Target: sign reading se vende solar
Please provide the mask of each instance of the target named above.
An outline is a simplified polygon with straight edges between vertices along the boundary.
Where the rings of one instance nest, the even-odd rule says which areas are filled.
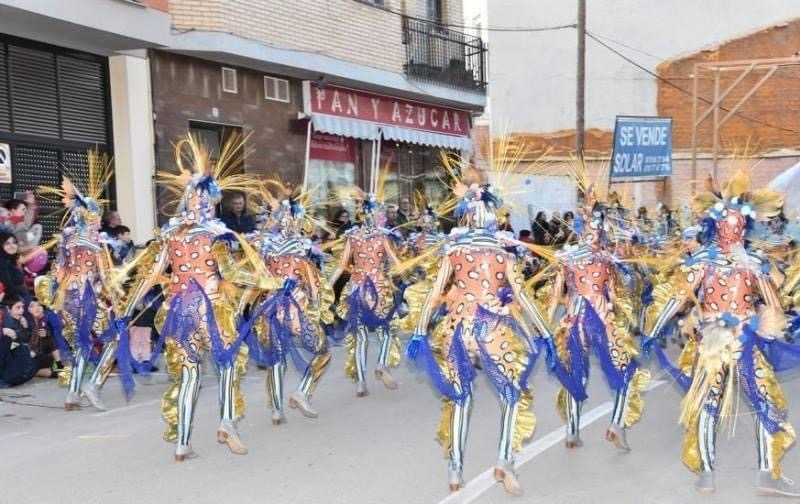
[[[652,117],[633,117],[617,116],[614,135],[614,143],[610,177],[615,178],[637,178],[670,176],[672,172],[671,156],[672,152],[672,118]]]

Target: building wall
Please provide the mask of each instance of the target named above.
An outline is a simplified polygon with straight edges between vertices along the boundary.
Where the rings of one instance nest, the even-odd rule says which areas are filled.
[[[727,151],[749,145],[750,152],[767,152],[787,147],[800,149],[800,96],[796,83],[800,81],[800,58],[795,65],[781,67],[764,83],[720,129],[720,150]],[[658,69],[658,74],[691,90],[695,63],[740,60],[759,58],[785,58],[794,54],[800,47],[800,19],[795,19],[728,42],[715,48],[663,63]],[[692,126],[691,97],[667,85],[658,84],[658,114],[673,117],[673,148],[678,150],[691,148]],[[722,106],[730,110],[765,76],[766,70],[752,71],[725,99]],[[699,124],[697,135],[699,150],[709,152],[712,146],[712,117]],[[712,100],[714,95],[714,76],[707,70],[698,73],[698,91],[700,96]],[[720,73],[720,94],[740,76],[742,71]],[[698,114],[702,114],[710,106],[700,101]],[[728,113],[721,109],[720,118]]]
[[[243,134],[251,134],[246,145],[254,151],[247,157],[245,171],[249,173],[283,177],[286,181],[300,182],[305,159],[306,139],[306,122],[297,121],[297,114],[302,108],[302,95],[299,81],[290,80],[290,104],[264,99],[264,73],[241,68],[237,68],[238,80],[238,95],[222,92],[221,65],[203,60],[153,50],[151,54],[151,70],[153,82],[153,111],[155,115],[156,165],[159,170],[171,170],[175,167],[173,142],[189,132],[190,120],[243,128]]]
[[[382,9],[370,3],[351,0],[295,0],[290,2],[283,0],[169,0],[174,29],[227,32],[271,45],[317,53],[359,64],[400,73],[405,62],[405,49],[402,36],[402,18],[398,12],[424,18],[426,12],[425,0],[386,0]],[[460,0],[447,0],[445,12],[449,22],[461,24],[463,15]]]
[[[755,4],[749,0],[713,0],[702,2],[681,2],[681,8],[676,8],[675,2],[643,2],[635,0],[615,0],[604,2],[587,2],[587,27],[589,32],[621,42],[632,49],[611,42],[607,43],[654,73],[661,63],[796,17],[798,10],[796,3],[783,0],[763,0]],[[574,129],[575,123],[577,34],[574,27],[562,30],[535,32],[490,32],[489,41],[490,94],[492,105],[492,119],[496,135],[498,129],[530,133],[543,133]],[[655,79],[589,38],[586,43],[586,127],[611,130],[616,115],[653,115],[657,113],[658,89]],[[488,24],[493,27],[537,27],[573,24],[576,18],[576,3],[547,0],[488,0]],[[796,48],[783,56],[790,56]]]

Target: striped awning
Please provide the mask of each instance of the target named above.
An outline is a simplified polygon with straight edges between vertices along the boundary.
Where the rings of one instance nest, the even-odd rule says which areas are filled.
[[[366,121],[322,114],[313,114],[311,120],[315,131],[347,137],[368,140],[377,140],[381,134],[387,140],[458,150],[472,150],[473,145],[471,137],[458,136],[387,125]]]
[[[472,150],[473,143],[471,138],[430,132],[421,130],[411,129],[394,126],[382,126],[383,137],[388,140],[431,146],[450,149],[465,150]]]
[[[369,140],[378,140],[380,133],[380,127],[377,123],[321,114],[313,114],[311,120],[315,131],[353,138]]]

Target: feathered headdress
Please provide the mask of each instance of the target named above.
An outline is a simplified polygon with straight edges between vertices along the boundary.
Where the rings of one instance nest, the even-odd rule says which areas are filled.
[[[257,195],[265,202],[262,206],[263,220],[277,225],[281,215],[289,216],[298,229],[310,234],[317,227],[326,229],[327,225],[324,221],[314,218],[311,212],[313,191],[305,190],[301,187],[293,187],[292,184],[275,179],[269,179],[262,182]]]
[[[697,194],[692,202],[693,210],[699,215],[707,215],[716,221],[722,219],[726,209],[736,209],[744,216],[754,220],[766,220],[779,214],[783,205],[784,195],[777,191],[766,188],[753,191],[749,189],[750,181],[747,173],[740,169],[735,174],[720,190],[716,187],[715,181],[709,175],[704,182],[704,191]]]
[[[104,198],[110,181],[113,175],[113,160],[106,154],[90,149],[87,154],[88,178],[85,187],[79,187],[69,176],[64,176],[60,187],[48,187],[42,186],[36,191],[45,198],[52,197],[61,201],[68,212],[65,216],[62,225],[79,226],[85,226],[93,218],[99,219],[102,215],[104,206],[108,204],[108,200]]]
[[[217,161],[211,160],[209,148],[196,136],[189,134],[175,144],[176,162],[178,173],[159,171],[157,175],[159,182],[173,198],[169,201],[179,200],[177,212],[183,214],[199,212],[201,217],[205,217],[220,199],[223,191],[236,191],[246,194],[255,186],[253,177],[241,173],[248,152],[245,146],[246,137],[236,131],[229,136],[222,146]]]

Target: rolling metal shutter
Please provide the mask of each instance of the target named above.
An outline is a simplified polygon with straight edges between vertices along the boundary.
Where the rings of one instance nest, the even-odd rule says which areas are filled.
[[[107,58],[44,45],[0,35],[0,142],[11,144],[12,184],[0,184],[0,201],[10,199],[16,191],[35,190],[41,186],[59,186],[63,176],[68,176],[82,189],[88,181],[87,149],[92,148],[107,152],[110,144],[110,127]],[[37,198],[40,206],[40,222],[44,229],[43,242],[58,230],[63,216],[63,203]]]

